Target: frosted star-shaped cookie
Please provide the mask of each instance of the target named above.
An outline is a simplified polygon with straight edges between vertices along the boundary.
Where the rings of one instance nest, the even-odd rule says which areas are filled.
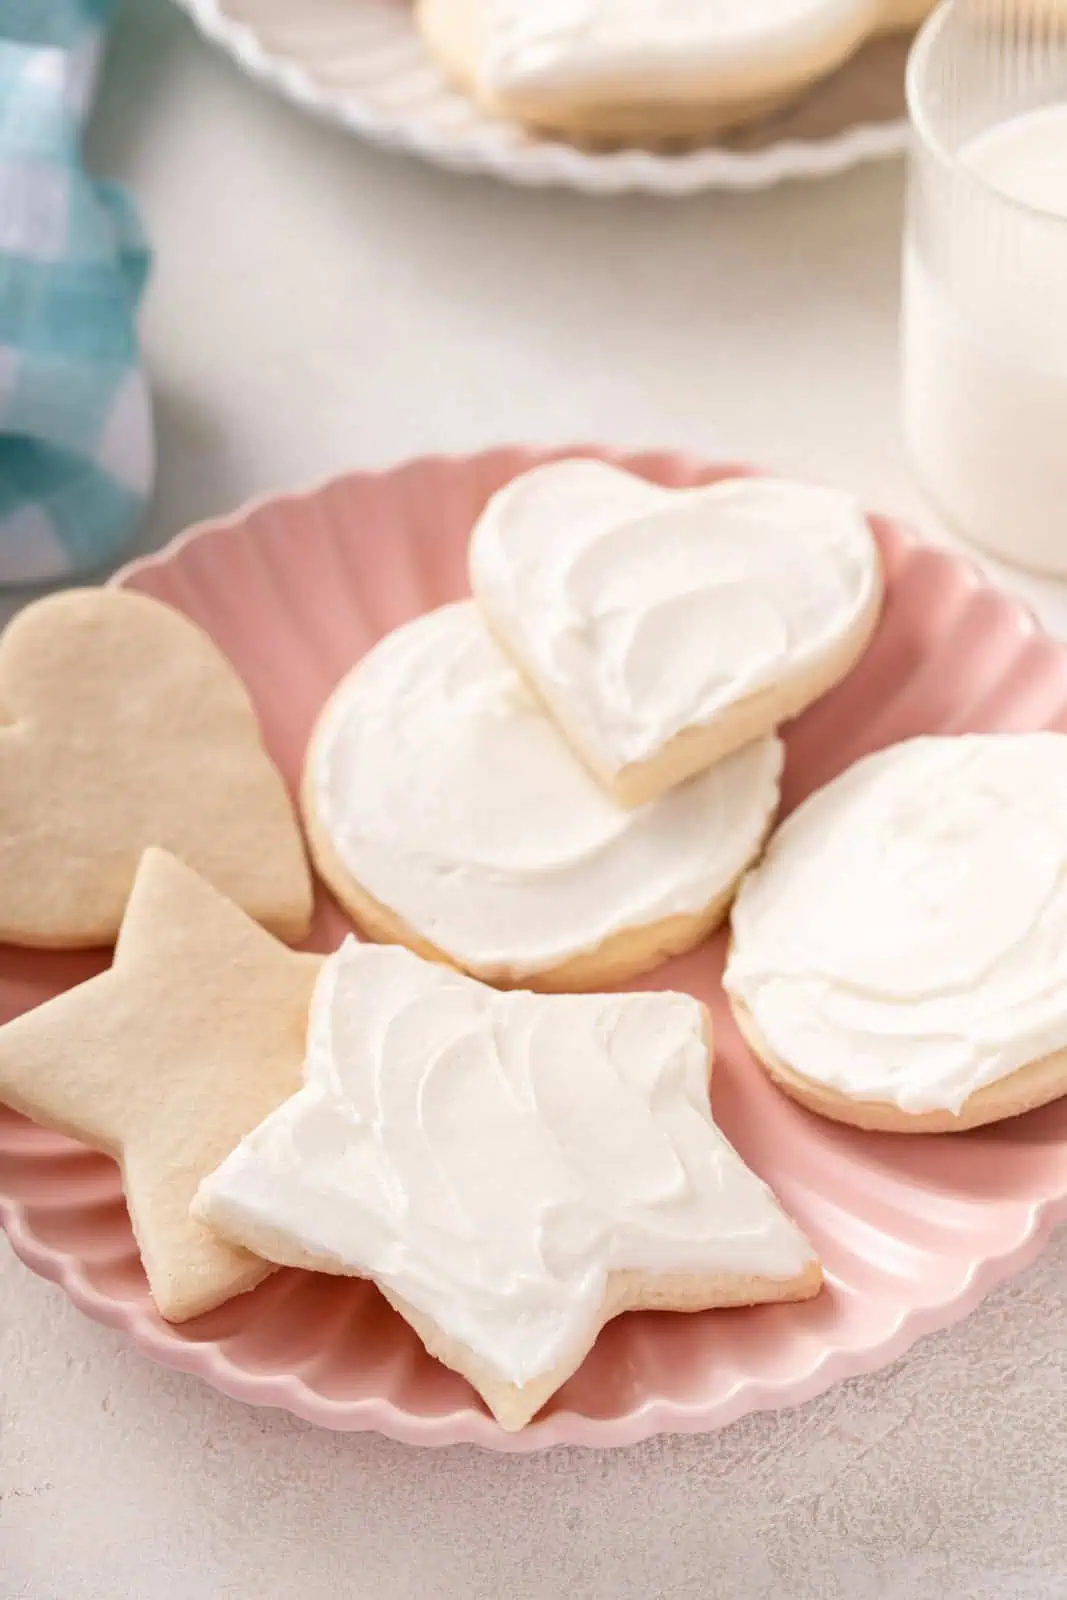
[[[166,852],[149,849],[139,867],[110,969],[0,1028],[0,1101],[42,1124],[113,1156],[120,1165],[129,1212],[153,1299],[162,1316],[174,1322],[193,1317],[254,1286],[273,1268],[220,1238],[189,1214],[198,1185],[242,1138],[299,1086],[309,1005],[321,957],[291,951]]]
[[[608,1318],[645,1306],[684,1311],[812,1296],[822,1283],[818,1261],[803,1235],[715,1127],[708,1104],[708,1016],[695,999],[674,993],[560,996],[500,992],[399,948],[366,946],[349,939],[323,966],[312,1005],[304,1086],[243,1140],[200,1187],[193,1212],[231,1240],[278,1263],[372,1278],[436,1357],[468,1378],[506,1429],[521,1428],[580,1364]]]

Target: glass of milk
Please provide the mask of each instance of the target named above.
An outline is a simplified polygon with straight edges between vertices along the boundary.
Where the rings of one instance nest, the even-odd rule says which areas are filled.
[[[920,33],[909,60],[908,96],[913,131],[908,218],[904,257],[903,406],[908,450],[926,493],[954,529],[979,545],[1021,566],[1067,576],[1067,0],[945,0]]]

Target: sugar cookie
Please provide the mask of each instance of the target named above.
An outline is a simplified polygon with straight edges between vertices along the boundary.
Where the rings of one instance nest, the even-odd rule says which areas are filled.
[[[152,1295],[161,1316],[175,1322],[196,1316],[258,1283],[272,1268],[260,1259],[221,1240],[188,1212],[199,1184],[256,1124],[299,1086],[310,1000],[322,957],[292,952],[173,857],[154,848],[143,854],[110,969],[0,1028],[0,1100],[33,1120],[111,1155],[119,1162],[131,1221]]]
[[[311,881],[296,820],[283,780],[266,753],[251,700],[232,668],[205,633],[178,611],[146,596],[113,588],[57,593],[24,608],[0,638],[0,838],[0,941],[49,948],[90,947],[114,942],[142,851],[150,845],[168,849],[280,936],[296,941],[307,932],[311,913]]]
[[[794,715],[843,677],[863,651],[878,620],[882,583],[878,551],[868,521],[851,497],[833,490],[792,482],[745,477],[695,489],[665,489],[597,459],[572,459],[543,465],[515,479],[491,499],[471,536],[471,585],[492,630],[594,775],[624,805],[651,800]]]
[[[360,945],[350,938],[323,966],[312,1008],[304,1086],[236,1148],[200,1186],[194,1212],[226,1237],[279,1263],[372,1278],[436,1357],[469,1379],[505,1428],[520,1428],[581,1363],[606,1320],[642,1306],[685,1311],[813,1296],[822,1282],[816,1254],[767,1188],[742,1162],[713,1123],[708,1101],[709,1025],[704,1008],[688,996],[669,993],[549,997],[520,992],[504,994],[403,950]]]
[[[626,812],[595,784],[487,633],[471,601],[423,615],[382,640],[338,687],[316,725],[306,763],[302,800],[312,854],[326,883],[369,935],[453,963],[489,981],[552,989],[606,987],[692,946],[723,919],[739,875],[757,854],[776,810],[782,750],[774,738],[757,742],[652,806]]]
[[[809,799],[786,821],[741,889],[733,912],[733,944],[724,979],[740,1028],[773,1077],[794,1097],[823,1115],[863,1127],[916,1132],[956,1131],[1010,1117],[1067,1092],[1067,734],[1037,733],[913,739],[864,759]]]
[[[523,0],[418,0],[417,15],[426,41],[448,74],[486,111],[560,134],[575,141],[654,142],[677,137],[700,138],[760,115],[799,95],[811,83],[843,64],[868,37],[914,23],[933,0],[666,0],[557,0],[552,6]]]

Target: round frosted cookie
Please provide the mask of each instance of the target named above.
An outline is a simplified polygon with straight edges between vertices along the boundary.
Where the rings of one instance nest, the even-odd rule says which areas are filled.
[[[597,459],[571,459],[543,465],[511,481],[490,500],[471,537],[470,582],[489,625],[590,770],[616,799],[631,806],[652,799],[795,715],[841,680],[864,651],[879,617],[883,585],[877,546],[867,519],[851,497],[833,489],[774,479],[738,478],[699,488],[667,489]]]
[[[733,942],[724,980],[740,1029],[771,1075],[793,1097],[820,1114],[865,1128],[919,1132],[957,1131],[1010,1117],[1067,1094],[1067,736],[1058,732],[913,739],[866,758],[807,800],[783,825],[738,894],[732,918]]]
[[[306,759],[302,802],[313,858],[328,886],[369,936],[447,961],[491,982],[546,988],[597,988],[620,981],[696,944],[722,920],[742,871],[757,855],[776,811],[783,750],[774,737],[759,741],[652,805],[630,812],[615,804],[590,777],[484,628],[473,602],[463,602],[430,613],[387,635],[339,685],[319,718]]]
[[[488,112],[558,133],[576,141],[652,142],[677,137],[699,138],[762,114],[797,96],[812,82],[838,67],[868,38],[915,12],[916,0],[654,0],[562,0],[550,6],[523,0],[419,0],[417,14],[426,41],[451,77]]]

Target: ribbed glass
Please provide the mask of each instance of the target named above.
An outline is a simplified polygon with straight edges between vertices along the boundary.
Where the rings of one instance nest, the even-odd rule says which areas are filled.
[[[1062,162],[1067,213],[1067,0],[945,0],[919,34],[909,63],[908,94],[912,133],[904,280],[903,392],[905,429],[914,466],[932,498],[961,533],[1019,563],[1067,574],[1067,214],[1042,209],[994,187],[975,152],[992,149],[998,132],[1027,114],[1040,121],[1049,162]],[[1058,422],[1059,448],[1050,443]]]

